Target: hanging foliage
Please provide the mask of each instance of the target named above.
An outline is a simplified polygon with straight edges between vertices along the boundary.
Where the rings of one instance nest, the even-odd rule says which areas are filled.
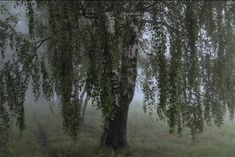
[[[149,1],[124,2],[98,1],[22,1],[26,9],[29,25],[29,34],[23,34],[16,31],[17,16],[12,14],[1,6],[1,11],[6,16],[0,19],[0,49],[1,53],[0,74],[0,135],[7,135],[1,132],[8,129],[9,114],[13,113],[17,120],[17,126],[21,129],[25,128],[24,119],[24,108],[25,92],[30,82],[33,86],[33,92],[37,100],[42,92],[44,97],[49,100],[53,94],[53,88],[62,99],[61,113],[62,112],[65,130],[74,137],[78,136],[80,120],[81,101],[79,95],[81,90],[85,86],[87,93],[92,99],[95,106],[101,110],[104,118],[106,131],[113,126],[112,122],[117,122],[120,115],[125,112],[122,116],[127,117],[128,108],[134,94],[135,85],[137,74],[137,56],[142,57],[143,70],[143,91],[145,95],[144,107],[151,115],[156,107],[158,116],[162,119],[166,119],[170,128],[170,133],[177,132],[181,134],[183,128],[189,127],[193,138],[199,133],[203,131],[204,121],[208,123],[213,122],[219,126],[223,123],[224,114],[228,108],[232,119],[234,114],[235,65],[234,10],[234,2],[228,1],[213,2],[205,1],[195,1],[191,2],[185,1],[163,1],[159,2]],[[141,38],[148,32],[149,49],[141,45]],[[136,55],[141,48],[144,54]],[[124,121],[122,130],[127,129]],[[39,20],[38,16],[43,16],[43,20]],[[46,15],[42,15],[44,10]]]

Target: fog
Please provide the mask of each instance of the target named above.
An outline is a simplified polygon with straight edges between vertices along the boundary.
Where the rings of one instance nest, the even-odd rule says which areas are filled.
[[[127,148],[115,150],[109,148],[101,151],[100,140],[103,135],[104,117],[99,109],[89,100],[87,109],[85,110],[86,114],[82,125],[78,127],[79,132],[76,138],[70,136],[64,125],[63,113],[62,112],[63,108],[60,101],[60,96],[54,94],[50,101],[48,101],[41,95],[36,102],[31,83],[27,89],[24,106],[25,106],[25,115],[26,127],[24,131],[19,131],[15,126],[15,120],[10,120],[11,126],[9,130],[9,144],[11,157],[79,157],[142,157],[187,157],[191,156],[198,157],[220,157],[224,156],[233,157],[235,153],[235,130],[235,122],[230,120],[228,111],[226,114],[224,123],[221,127],[217,127],[212,123],[205,123],[204,133],[198,135],[196,140],[192,140],[192,134],[189,128],[184,128],[181,135],[174,133],[169,135],[169,129],[168,118],[159,119],[156,110],[150,111],[155,113],[144,113],[143,109],[144,101],[143,87],[142,86],[143,80],[142,75],[143,70],[138,64],[137,73],[137,79],[135,83],[135,90],[133,99],[131,103],[128,116],[127,135],[129,143]],[[16,30],[24,34],[29,34],[28,21],[26,13],[26,7],[23,5],[15,5],[15,1],[0,1],[0,5],[6,6],[12,14],[16,14],[19,19],[16,25]],[[5,59],[0,57],[0,61],[5,62],[11,59],[12,52],[8,49]],[[47,44],[46,43],[40,48],[40,52],[46,51]],[[148,31],[143,34],[144,38],[152,38]],[[76,117],[73,119],[68,119],[74,124],[78,124],[73,121]],[[0,15],[0,19],[4,19],[5,15]],[[7,157],[0,153],[0,157]],[[166,54],[169,55],[169,47]],[[143,49],[139,48],[140,54]],[[156,100],[155,104],[159,103]],[[166,40],[169,42],[170,38]]]
[[[25,5],[16,5],[16,2],[12,1],[1,1],[0,4],[1,5],[5,6],[10,12],[11,14],[15,15],[19,18],[17,23],[15,27],[17,31],[18,31],[24,34],[28,34],[29,30],[28,29],[28,19],[26,13],[26,9]],[[142,90],[141,80],[137,78],[135,92],[132,105],[141,104],[142,104],[144,100],[144,96]],[[32,87],[30,84],[28,91],[27,89],[26,98],[26,102],[31,102],[32,105],[34,101],[35,103],[35,99],[32,91]],[[37,102],[38,103],[45,102],[46,100],[41,96]],[[11,55],[8,51],[8,54],[6,54],[6,58],[3,60],[5,61],[9,60]],[[141,70],[139,67],[137,70],[137,75],[140,76],[141,76]],[[45,45],[43,50],[43,47],[39,50],[43,52],[45,48],[46,50],[46,46]],[[145,38],[147,38],[147,36],[148,35],[144,34]],[[4,15],[1,16],[4,18]]]

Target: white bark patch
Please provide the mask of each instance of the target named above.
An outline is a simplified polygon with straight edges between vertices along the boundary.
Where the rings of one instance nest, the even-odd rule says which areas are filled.
[[[107,15],[108,21],[108,31],[112,34],[116,33],[115,32],[115,26],[114,28],[115,24],[115,19],[112,15],[111,17],[111,12],[105,12],[106,17]]]
[[[137,22],[139,17],[137,16],[132,16],[130,17],[131,21],[132,35],[134,38],[135,39],[131,39],[135,41],[131,41],[134,43],[129,46],[129,51],[128,49],[129,55],[128,53],[129,58],[133,58],[136,57],[137,53],[136,53],[138,49],[139,45],[138,39],[139,35],[139,30]]]
[[[118,72],[115,70],[112,71],[113,75],[111,80],[112,86],[112,91],[114,95],[115,101],[115,105],[119,107],[120,107],[119,103],[120,97],[120,88],[119,83]]]

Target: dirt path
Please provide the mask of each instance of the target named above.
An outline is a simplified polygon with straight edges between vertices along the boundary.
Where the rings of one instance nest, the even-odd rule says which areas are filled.
[[[36,135],[38,142],[43,149],[44,149],[45,153],[46,155],[47,153],[47,157],[69,157],[61,153],[55,152],[51,152],[49,149],[48,137],[45,130],[44,129],[36,115],[34,111],[33,114],[36,126],[37,126],[37,131]]]
[[[49,150],[48,147],[48,141],[46,133],[38,119],[35,113],[33,113],[34,115],[34,119],[37,126],[37,131],[38,129],[37,134],[37,138],[39,143],[44,149],[47,154]]]

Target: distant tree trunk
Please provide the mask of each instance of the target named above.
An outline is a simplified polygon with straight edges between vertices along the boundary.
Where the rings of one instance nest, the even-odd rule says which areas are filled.
[[[83,105],[82,110],[82,116],[81,116],[83,123],[84,123],[86,111],[87,106],[88,102],[90,99],[89,95],[86,95]]]
[[[57,94],[54,88],[53,90],[53,96],[50,100],[49,107],[50,107],[50,111],[53,115],[54,113],[54,107],[56,107],[60,105],[60,96],[58,95]]]
[[[83,109],[84,107],[83,102],[84,96],[86,92],[85,89],[83,89],[80,95],[80,124],[83,125],[84,123]]]
[[[80,101],[80,107],[81,105],[80,114],[81,124],[84,124],[85,119],[85,115],[88,102],[90,99],[90,97],[86,91],[86,84],[85,84],[80,95],[80,99],[79,97]]]

